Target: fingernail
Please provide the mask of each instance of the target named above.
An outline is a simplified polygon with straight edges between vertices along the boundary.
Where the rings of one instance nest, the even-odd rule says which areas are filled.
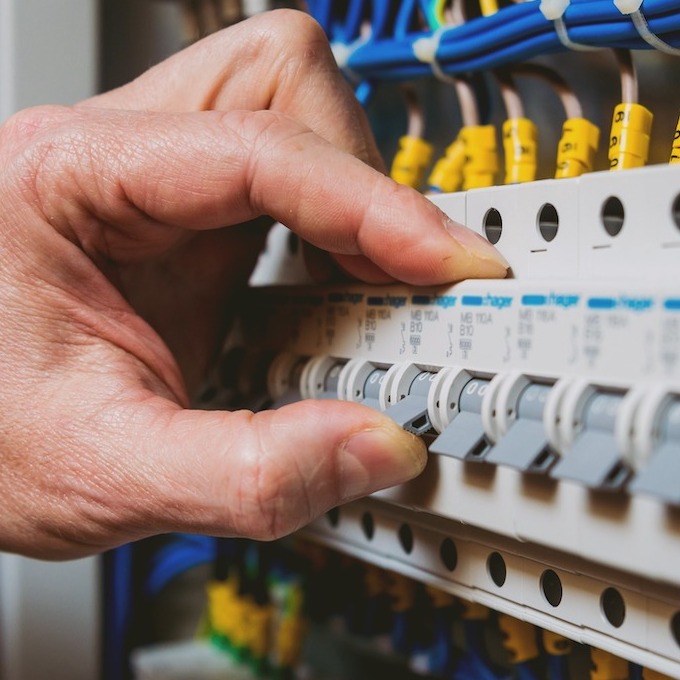
[[[344,443],[340,458],[342,487],[341,494],[344,500],[348,500],[365,495],[378,490],[404,482],[418,475],[424,468],[427,457],[426,448],[422,441],[390,421],[384,426],[361,431],[353,435]]]
[[[445,226],[447,230],[460,245],[470,254],[483,260],[492,261],[508,269],[509,264],[502,254],[484,237],[470,229],[446,217]]]

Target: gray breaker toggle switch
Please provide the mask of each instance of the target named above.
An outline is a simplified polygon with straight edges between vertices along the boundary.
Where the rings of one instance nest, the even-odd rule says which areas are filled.
[[[379,394],[381,385],[387,371],[384,369],[376,369],[367,376],[363,389],[364,393],[360,403],[371,407],[377,410],[380,410]]]
[[[331,367],[324,377],[323,389],[322,393],[317,397],[320,399],[333,399],[337,400],[338,396],[338,385],[340,373],[343,367],[343,363],[337,363]]]
[[[277,399],[273,401],[269,408],[272,409],[277,409],[282,407],[302,400],[302,397],[300,389],[300,380],[304,364],[304,360],[300,359],[293,367],[291,371],[291,375],[289,384],[293,387],[288,391]]]
[[[481,406],[484,393],[489,384],[488,380],[473,378],[464,386],[459,399],[459,412],[444,430],[428,448],[431,453],[453,457],[467,461],[483,461],[490,448],[485,433],[481,415]]]
[[[550,450],[542,420],[545,403],[551,388],[546,385],[532,383],[523,390],[517,402],[517,417],[508,430],[491,450],[486,457],[487,462],[509,466],[524,472],[546,473],[555,460],[556,454]]]
[[[576,437],[570,448],[552,470],[551,476],[558,479],[566,479],[579,482],[590,488],[608,490],[620,489],[630,475],[630,470],[624,463],[616,442],[614,433],[616,414],[623,397],[619,395],[607,394],[599,392],[592,396],[585,405],[583,412],[583,429]]]
[[[416,376],[409,387],[408,393],[405,398],[390,406],[385,412],[394,422],[413,434],[421,435],[429,431],[432,427],[428,416],[427,401],[429,391],[434,374],[429,372],[422,372]]]
[[[650,457],[645,468],[638,475],[631,485],[631,490],[636,493],[651,495],[667,503],[680,505],[680,400],[674,400],[661,418],[659,427],[660,443]]]

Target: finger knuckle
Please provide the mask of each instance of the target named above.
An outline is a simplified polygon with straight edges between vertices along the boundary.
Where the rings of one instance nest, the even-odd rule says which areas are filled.
[[[274,539],[290,532],[294,528],[290,520],[292,508],[286,507],[286,496],[285,487],[287,483],[285,476],[277,466],[264,463],[261,456],[249,463],[244,471],[239,495],[237,524],[241,526],[242,533],[248,537],[260,540]]]
[[[91,146],[74,110],[65,107],[43,106],[25,110],[15,115],[0,131],[0,146],[6,159],[7,176],[15,182],[19,192],[38,204],[55,192],[51,191],[77,167],[82,167],[91,154]]]
[[[316,20],[307,13],[291,9],[279,9],[266,13],[259,18],[261,35],[266,49],[286,71],[307,71],[323,64],[334,64],[327,38],[322,28]]]
[[[310,15],[302,11],[291,9],[279,9],[263,15],[271,30],[271,37],[277,44],[288,52],[304,52],[307,47],[319,44],[328,44],[324,31],[317,21]],[[291,37],[296,38],[291,41]]]
[[[59,124],[70,115],[70,109],[66,107],[49,105],[51,106],[38,106],[25,109],[13,114],[0,128],[0,145],[3,149],[9,146],[14,147],[28,143],[40,133],[50,129]]]

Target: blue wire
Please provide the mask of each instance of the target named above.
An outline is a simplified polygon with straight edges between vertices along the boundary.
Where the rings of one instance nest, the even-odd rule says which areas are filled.
[[[388,0],[373,0],[372,4],[371,25],[371,40],[375,40],[383,38],[388,28],[388,24],[392,14],[392,3]]]
[[[552,22],[546,21],[538,9],[539,1],[533,0],[505,8],[493,15],[474,19],[443,34],[438,52],[438,60],[447,72],[456,73],[489,69],[536,56],[565,50],[555,32]],[[393,37],[383,39],[389,13],[383,0],[379,10],[373,9],[380,22],[375,36],[351,55],[348,66],[353,71],[365,77],[380,79],[404,79],[431,75],[431,65],[418,62],[413,53],[413,41],[430,34],[421,32],[408,33],[414,16],[416,0],[407,0],[401,5],[395,24]],[[570,37],[576,42],[601,47],[650,48],[641,38],[630,19],[619,12],[610,0],[574,0],[564,15]],[[680,31],[680,8],[671,0],[645,0],[645,15],[651,30],[671,44],[677,44]]]
[[[342,37],[340,41],[346,43],[351,43],[360,36],[361,26],[364,16],[364,0],[350,0],[345,18]]]
[[[124,545],[109,553],[104,556],[105,591],[105,609],[107,617],[104,629],[104,676],[106,680],[123,680],[128,670],[126,648],[126,634],[131,616],[132,576],[132,565],[133,549],[132,545]]]
[[[355,90],[355,95],[360,104],[364,107],[368,105],[373,94],[375,90],[374,85],[370,81],[364,80],[359,84]]]
[[[521,663],[513,665],[515,680],[541,680],[541,677],[534,669],[529,663]]]
[[[175,540],[157,551],[154,557],[152,566],[146,581],[146,591],[150,596],[155,597],[172,581],[183,573],[199,565],[213,562],[216,555],[216,539],[204,536],[182,535]]]
[[[398,39],[402,39],[407,38],[412,33],[411,26],[413,26],[415,10],[417,6],[417,0],[402,0],[399,6],[395,22],[394,37]]]
[[[546,661],[547,671],[547,676],[548,680],[568,680],[568,655],[561,655],[545,654],[544,657]]]

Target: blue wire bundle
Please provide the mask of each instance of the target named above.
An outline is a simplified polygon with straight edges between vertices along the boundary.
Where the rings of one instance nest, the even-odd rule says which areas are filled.
[[[332,42],[350,46],[350,52],[345,67],[354,75],[365,80],[404,80],[429,76],[432,72],[431,65],[418,60],[414,51],[414,42],[430,37],[435,26],[432,10],[433,3],[422,0],[404,0],[396,5],[388,0],[351,0],[342,8],[331,0],[309,0],[308,5],[311,13],[321,24]],[[527,60],[536,56],[566,51],[555,30],[555,25],[541,14],[539,0],[532,0],[500,9],[495,15],[471,19],[463,25],[443,30],[435,57],[445,73],[460,74],[490,69]],[[621,13],[611,0],[572,0],[563,17],[570,39],[579,44],[600,48],[650,49],[649,45],[641,38],[630,17]],[[673,46],[680,46],[680,5],[672,0],[644,0],[643,11],[651,31]],[[370,21],[370,34],[361,38],[361,26]],[[417,28],[424,22],[430,27],[427,31]]]

